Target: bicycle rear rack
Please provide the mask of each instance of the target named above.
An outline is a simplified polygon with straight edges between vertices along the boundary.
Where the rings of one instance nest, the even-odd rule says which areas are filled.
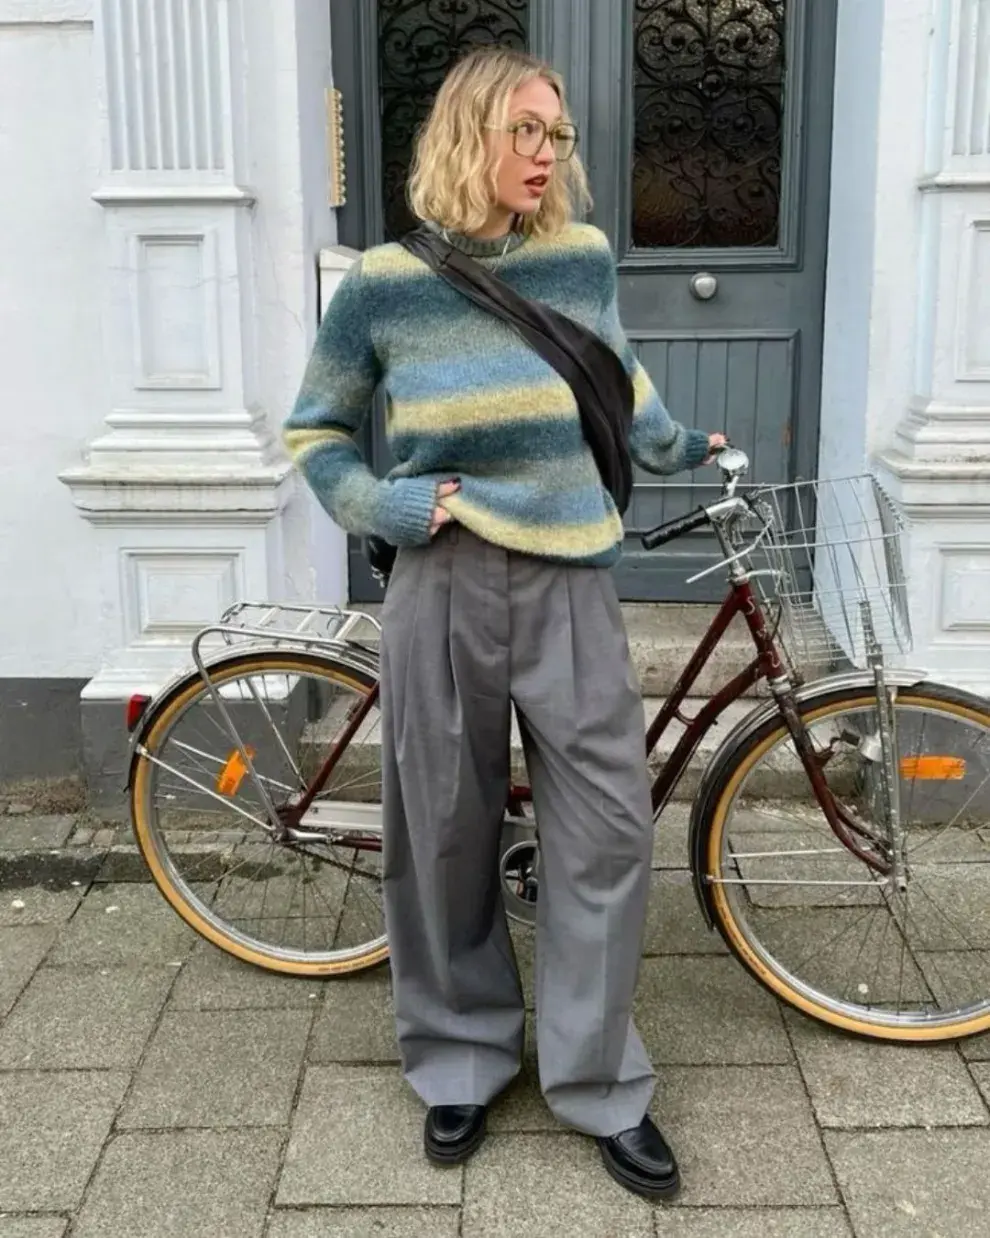
[[[341,645],[356,645],[372,653],[380,638],[381,624],[374,616],[365,612],[336,606],[322,606],[303,603],[277,603],[242,601],[228,608],[215,623],[203,628],[192,641],[192,656],[199,670],[204,671],[203,645],[216,637],[227,648],[257,644],[276,649],[282,648],[316,650],[339,649]]]

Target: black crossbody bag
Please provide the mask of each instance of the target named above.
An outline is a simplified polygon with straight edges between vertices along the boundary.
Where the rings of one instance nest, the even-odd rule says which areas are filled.
[[[423,225],[405,236],[400,243],[471,301],[511,325],[525,341],[570,385],[579,409],[584,437],[590,446],[604,484],[621,514],[627,510],[632,490],[632,467],[628,443],[633,411],[633,383],[616,353],[594,332],[543,303],[524,298],[494,274]],[[384,584],[392,569],[397,549],[380,537],[367,537],[364,547],[373,572]]]

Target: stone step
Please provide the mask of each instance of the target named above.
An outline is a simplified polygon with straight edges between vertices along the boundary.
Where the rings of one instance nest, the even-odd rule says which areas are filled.
[[[702,740],[691,759],[674,796],[678,800],[693,800],[705,768],[727,734],[759,702],[742,699],[730,706],[718,722]],[[785,799],[807,798],[808,788],[803,770],[792,752],[781,750],[771,768],[763,769],[749,781],[747,792],[749,797]],[[377,723],[356,736],[342,772],[344,780],[375,769],[380,761],[380,734]],[[311,745],[323,751],[340,728],[341,718],[329,717],[323,721],[307,725],[300,740],[303,750],[299,755],[308,765],[307,750]],[[683,730],[682,725],[674,721],[649,759],[651,776],[655,776],[674,748]],[[511,758],[513,779],[524,782],[527,778],[519,731],[514,718],[511,736]],[[663,698],[645,698],[644,703],[644,735],[647,719],[652,719],[663,705]],[[689,698],[683,706],[683,715],[692,718],[705,703],[702,698]]]
[[[679,676],[707,630],[717,611],[715,606],[653,603],[623,603],[622,610],[628,635],[631,655],[645,697],[665,697],[671,693]],[[750,662],[755,652],[752,640],[743,620],[737,615],[691,689],[692,696],[705,697],[712,695]],[[756,695],[758,690],[752,689],[748,695]]]
[[[644,697],[664,697],[671,693],[681,672],[707,629],[717,610],[714,606],[665,603],[622,603],[622,611],[628,634],[631,655]],[[754,655],[752,640],[743,620],[737,615],[691,690],[693,695],[701,697],[710,696],[748,664]],[[382,607],[374,604],[355,604],[353,608],[377,616]],[[761,688],[754,688],[747,695],[761,695]]]

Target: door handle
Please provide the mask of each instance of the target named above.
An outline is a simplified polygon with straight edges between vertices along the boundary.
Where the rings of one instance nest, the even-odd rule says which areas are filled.
[[[702,301],[712,300],[718,292],[718,278],[709,272],[698,272],[690,279],[690,291],[695,298]]]

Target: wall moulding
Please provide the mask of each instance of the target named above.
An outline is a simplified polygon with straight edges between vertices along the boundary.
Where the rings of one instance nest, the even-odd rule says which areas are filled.
[[[19,27],[57,26],[71,25],[92,26],[96,0],[0,0],[0,26]]]
[[[256,195],[250,188],[224,183],[208,184],[166,183],[136,185],[114,185],[102,186],[92,193],[91,198],[102,206],[194,206],[199,205],[253,207],[256,202]]]
[[[956,337],[956,382],[986,382],[990,389],[990,217],[972,216],[967,219],[963,241],[960,248],[959,291]],[[990,418],[990,396],[986,415]]]

